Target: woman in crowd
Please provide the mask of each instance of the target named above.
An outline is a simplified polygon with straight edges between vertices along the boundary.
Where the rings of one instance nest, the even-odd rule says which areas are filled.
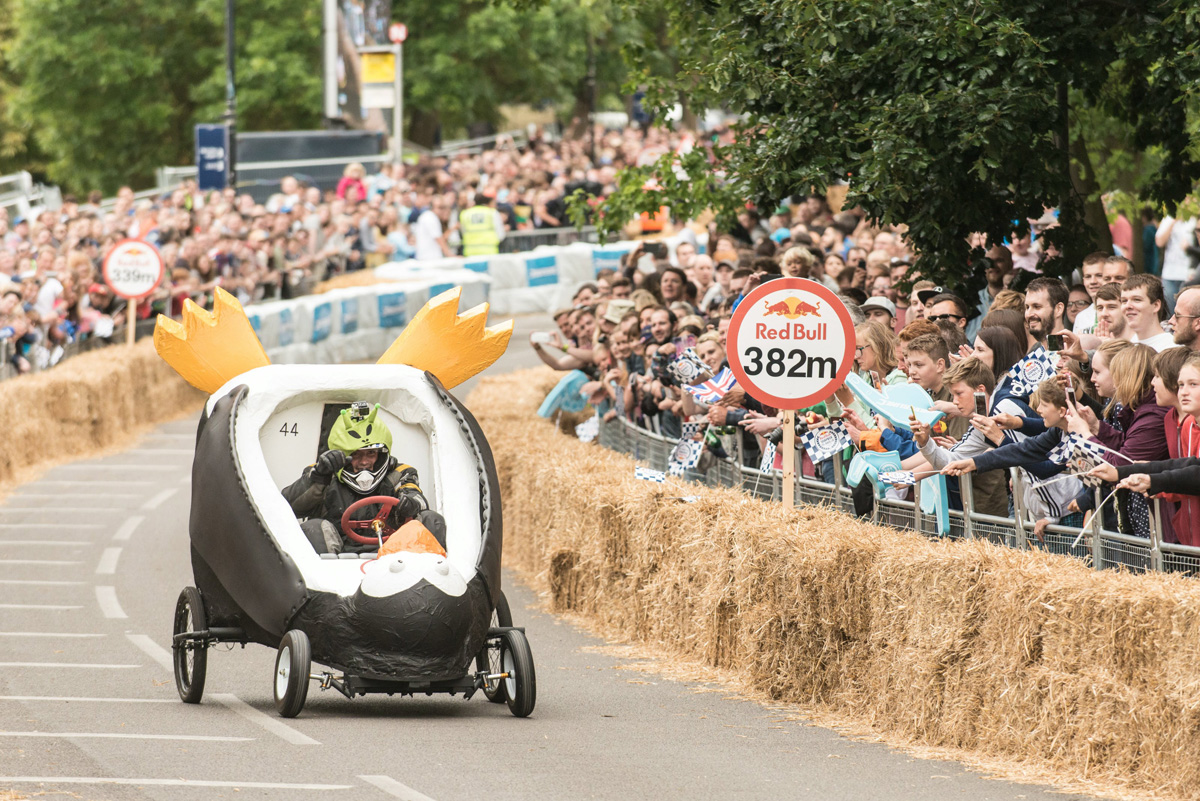
[[[879,389],[883,386],[907,383],[907,376],[898,367],[898,358],[896,353],[899,340],[891,330],[879,323],[868,321],[857,326],[855,330],[856,340],[856,358],[859,376]]]

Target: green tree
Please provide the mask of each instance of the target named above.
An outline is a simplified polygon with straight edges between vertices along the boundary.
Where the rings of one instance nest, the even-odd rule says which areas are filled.
[[[13,36],[5,52],[15,76],[7,93],[0,84],[0,98],[12,103],[12,117],[46,155],[48,178],[71,190],[101,189],[110,193],[123,184],[150,186],[158,166],[186,164],[193,160],[193,127],[197,122],[218,122],[224,110],[224,3],[214,0],[197,3],[180,0],[116,0],[100,3],[75,0],[0,0],[13,5]],[[264,0],[239,4],[237,18],[237,62],[239,131],[315,127],[321,118],[320,5],[306,0]]]
[[[949,0],[816,0],[780,3],[763,0],[666,0],[681,67],[670,81],[650,82],[660,102],[669,102],[682,87],[692,87],[695,102],[724,107],[745,115],[736,144],[713,151],[711,165],[699,154],[688,161],[685,180],[663,180],[665,192],[651,198],[640,189],[648,171],[630,170],[605,210],[604,225],[614,231],[635,212],[652,208],[663,199],[682,209],[712,205],[727,214],[748,197],[767,207],[781,197],[849,181],[849,201],[883,223],[905,223],[922,259],[922,273],[967,291],[983,280],[966,274],[968,233],[981,230],[998,242],[1052,205],[1060,209],[1060,225],[1047,236],[1064,254],[1050,270],[1063,273],[1107,239],[1084,127],[1071,121],[1093,110],[1125,126],[1134,152],[1154,154],[1137,166],[1148,173],[1141,185],[1146,196],[1169,207],[1184,198],[1200,175],[1189,118],[1200,74],[1199,11],[1185,0],[1138,4],[1107,0],[981,0],[967,5]],[[719,187],[711,177],[718,166],[729,181]],[[654,172],[669,179],[669,157]]]

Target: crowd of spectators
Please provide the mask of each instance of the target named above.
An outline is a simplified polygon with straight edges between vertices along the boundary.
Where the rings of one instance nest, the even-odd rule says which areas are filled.
[[[969,473],[972,511],[1010,519],[1022,511],[1039,540],[1049,524],[1080,525],[1095,511],[1096,493],[1086,483],[1105,482],[1100,495],[1117,499],[1100,510],[1105,528],[1140,537],[1149,537],[1147,492],[1164,498],[1163,539],[1200,547],[1200,284],[1195,275],[1195,221],[1165,222],[1157,229],[1165,245],[1188,258],[1178,280],[1135,271],[1131,260],[1114,252],[1091,254],[1080,263],[1072,284],[1038,275],[1041,256],[1028,239],[986,247],[986,259],[972,266],[986,274],[987,287],[967,299],[925,280],[900,228],[879,228],[854,211],[832,212],[821,197],[791,198],[769,216],[746,210],[732,231],[707,230],[708,253],[700,253],[686,235],[673,250],[644,240],[615,268],[579,288],[572,306],[554,314],[557,330],[530,338],[542,361],[558,370],[581,370],[588,378],[581,391],[607,420],[618,416],[670,439],[702,439],[701,472],[720,459],[739,459],[753,469],[781,438],[782,414],[735,387],[708,404],[683,385],[698,385],[727,367],[726,338],[734,308],[754,287],[785,275],[819,282],[840,295],[855,322],[855,374],[878,390],[909,381],[922,387],[943,417],[932,427],[912,417],[906,430],[873,413],[846,385],[797,416],[797,434],[841,420],[853,443],[840,460],[844,471],[857,450],[895,452],[914,477],[944,475],[951,508],[962,508],[960,476]],[[1070,464],[1072,443],[1090,443],[1100,466],[1089,478]],[[803,474],[833,483],[835,459],[813,464],[802,450]],[[710,369],[695,376],[672,368],[690,348]],[[856,509],[867,514],[875,496],[865,480],[855,492]],[[1022,493],[1015,501],[1008,467],[1021,470]],[[892,497],[910,497],[910,487],[888,488]],[[1055,221],[1048,215],[1034,224],[1035,235]],[[1163,253],[1164,271],[1174,258]],[[1011,288],[1020,269],[1025,279]]]
[[[665,131],[632,129],[605,132],[596,142],[596,162],[591,161],[587,140],[550,141],[539,132],[520,147],[504,136],[483,153],[423,158],[416,164],[384,165],[370,176],[361,164],[349,164],[337,186],[321,187],[289,175],[264,203],[232,190],[200,192],[193,181],[156,197],[136,201],[130,187],[121,188],[113,205],[103,207],[100,193],[92,192],[84,202],[68,194],[60,208],[23,216],[0,209],[0,353],[19,374],[54,364],[71,344],[109,336],[125,323],[126,303],[109,290],[100,271],[104,256],[121,238],[137,237],[156,245],[165,263],[165,279],[153,296],[136,308],[141,321],[160,313],[178,315],[186,298],[209,308],[217,286],[246,302],[303,295],[324,278],[393,261],[438,259],[460,253],[459,213],[482,201],[498,211],[500,234],[568,225],[565,198],[579,188],[598,196],[614,189],[617,170],[629,164],[643,164],[679,145],[679,136]]]

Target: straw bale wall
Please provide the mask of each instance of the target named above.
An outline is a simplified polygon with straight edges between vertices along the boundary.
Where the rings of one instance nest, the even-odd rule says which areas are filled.
[[[198,409],[206,396],[186,383],[156,354],[149,339],[137,343],[132,350],[125,346],[114,346],[78,355],[48,370],[0,382],[0,486],[12,483],[29,470],[84,457],[124,443],[151,426]]]
[[[567,437],[532,413],[556,377],[540,368],[483,380],[470,399],[495,453],[504,502],[506,564],[524,572],[548,595],[552,608],[581,616],[610,638],[647,644],[665,654],[726,670],[747,692],[854,719],[896,743],[951,749],[1060,780],[1179,798],[1200,798],[1200,581],[1174,576],[1097,572],[1070,558],[1003,548],[983,542],[940,542],[866,523],[832,510],[810,506],[790,511],[733,490],[635,480],[631,458]],[[693,504],[676,500],[683,495],[700,496]]]

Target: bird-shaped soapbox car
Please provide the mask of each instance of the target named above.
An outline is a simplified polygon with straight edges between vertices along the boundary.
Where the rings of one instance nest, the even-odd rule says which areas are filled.
[[[183,589],[175,611],[172,643],[177,688],[183,701],[197,704],[203,695],[208,648],[217,643],[256,643],[278,648],[273,690],[279,714],[290,718],[302,711],[311,680],[346,695],[461,693],[468,699],[479,691],[523,718],[533,711],[536,693],[534,664],[523,629],[514,627],[501,587],[502,505],[491,451],[473,415],[446,390],[482,371],[505,351],[513,323],[486,328],[487,304],[458,316],[459,289],[449,290],[428,302],[375,365],[271,365],[238,301],[219,289],[212,314],[189,302],[181,323],[160,317],[155,332],[155,349],[183,378],[210,395],[199,423],[191,482],[190,543],[195,586]],[[324,452],[332,423],[350,404],[365,401],[392,432],[392,452],[417,470],[425,499],[446,523],[444,547],[419,524],[391,528],[384,496],[376,519],[342,527],[355,541],[372,544],[367,553],[318,554],[281,491]]]

